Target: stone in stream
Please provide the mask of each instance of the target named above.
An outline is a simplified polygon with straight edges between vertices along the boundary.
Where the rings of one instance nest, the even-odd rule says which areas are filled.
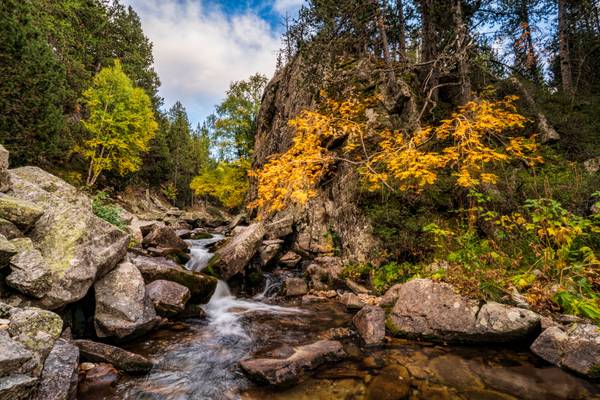
[[[209,263],[208,267],[223,279],[227,280],[240,273],[244,270],[258,250],[265,234],[265,229],[261,223],[256,223],[249,226],[239,234],[227,240],[224,245],[220,246],[215,252]]]
[[[344,305],[348,310],[359,310],[365,306],[365,305],[361,299],[355,294],[350,292],[349,292],[342,294],[340,297],[340,303]]]
[[[22,167],[10,171],[13,185],[9,194],[14,198],[33,204],[43,211],[43,215],[37,219],[29,234],[36,249],[40,251],[52,274],[52,284],[50,290],[40,299],[36,301],[41,307],[52,310],[80,300],[85,296],[96,279],[113,269],[125,255],[129,241],[129,236],[114,226],[94,215],[91,209],[91,201],[86,195],[64,181],[36,167]]]
[[[308,286],[303,278],[287,278],[284,285],[285,287],[285,292],[286,296],[290,296],[291,297],[296,296],[300,296],[305,295],[308,291]]]
[[[76,397],[78,379],[79,349],[74,345],[63,339],[59,339],[55,343],[54,347],[46,359],[39,382],[36,395],[32,398],[36,400],[68,400]]]
[[[100,363],[83,372],[79,385],[78,391],[80,395],[95,395],[101,398],[103,393],[107,391],[107,395],[110,395],[110,389],[118,383],[119,373],[110,363]]]
[[[382,343],[385,337],[385,312],[382,308],[375,306],[364,306],[353,318],[353,323],[366,345],[377,345]]]
[[[154,365],[153,362],[142,356],[125,350],[118,347],[88,340],[75,340],[74,344],[79,348],[82,359],[92,362],[108,363],[113,365],[118,369],[130,373],[146,373],[150,371]]]
[[[390,365],[382,370],[369,384],[365,398],[368,400],[404,400],[409,398],[410,393],[411,381],[409,373],[405,367],[398,365]]]
[[[10,262],[11,272],[6,278],[6,284],[26,295],[41,299],[51,289],[52,283],[52,276],[50,268],[47,264],[39,251],[35,250],[27,250],[19,253],[13,257]]]
[[[141,335],[153,329],[157,324],[159,319],[156,314],[151,299],[147,294],[143,277],[139,270],[132,264],[124,261],[94,284],[96,304],[94,320],[96,332],[99,338],[108,337],[115,337],[122,340],[127,337]]]
[[[137,256],[131,257],[131,262],[136,266],[141,273],[146,284],[149,284],[154,281],[161,280],[173,281],[188,288],[191,294],[191,301],[203,303],[207,303],[213,294],[216,288],[218,280],[211,276],[198,272],[190,271],[170,260],[163,258]]]
[[[533,343],[530,348],[536,355],[553,364],[587,377],[596,379],[600,377],[600,330],[597,325],[589,324],[577,324],[566,330],[558,326],[551,327],[543,331]]]
[[[190,292],[188,288],[175,282],[164,280],[157,280],[147,285],[146,290],[148,295],[151,299],[158,314],[162,316],[169,317],[175,316],[181,313],[185,310],[186,304],[190,297]]]
[[[308,372],[313,370],[323,364],[338,361],[347,356],[340,342],[328,340],[321,340],[314,343],[295,348],[293,354],[286,358],[259,358],[243,360],[240,364],[244,372],[252,379],[259,383],[285,387],[296,384],[304,380]]]
[[[5,400],[29,400],[37,384],[38,380],[39,379],[25,375],[16,374],[0,378],[0,399]]]
[[[523,340],[540,329],[540,316],[532,311],[492,302],[480,306],[478,301],[466,298],[457,293],[451,285],[437,282],[427,279],[415,279],[401,285],[397,292],[398,296],[388,320],[388,326],[395,335],[411,337],[417,337],[448,342],[470,342],[474,343],[491,342],[506,342]]]

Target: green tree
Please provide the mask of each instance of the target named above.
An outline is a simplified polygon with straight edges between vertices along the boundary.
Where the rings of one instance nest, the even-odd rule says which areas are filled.
[[[261,103],[263,93],[267,83],[267,78],[260,74],[254,74],[246,80],[233,82],[227,92],[225,100],[216,107],[216,118],[214,122],[213,139],[221,159],[233,160],[239,158],[249,158],[252,152],[257,126],[257,118]]]
[[[155,120],[150,98],[143,89],[134,87],[131,81],[123,71],[120,61],[116,60],[114,66],[102,69],[96,76],[91,87],[83,93],[84,104],[90,114],[81,122],[91,136],[77,149],[89,162],[87,184],[93,186],[103,171],[108,170],[115,170],[121,175],[139,170],[141,163],[141,153],[148,151],[148,143],[157,130],[157,124]]]
[[[39,29],[35,24],[35,9],[32,2],[20,0],[3,0],[0,4],[0,141],[6,144],[11,153],[12,162],[18,165],[30,161],[37,163],[45,163],[47,159],[65,152],[63,107],[66,79],[65,72]]]

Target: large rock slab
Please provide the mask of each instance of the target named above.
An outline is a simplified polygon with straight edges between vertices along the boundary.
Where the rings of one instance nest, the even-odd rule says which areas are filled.
[[[329,340],[321,340],[311,344],[295,348],[293,354],[286,358],[281,359],[269,358],[260,358],[244,360],[240,364],[245,373],[252,379],[260,383],[279,386],[288,386],[296,384],[305,379],[308,372],[315,369],[323,364],[338,361],[346,355],[340,342]]]
[[[353,323],[361,337],[366,345],[377,345],[383,343],[385,336],[385,312],[382,308],[375,306],[364,306],[353,318]]]
[[[551,363],[590,378],[600,378],[600,330],[597,325],[587,324],[578,324],[570,329],[564,330],[558,326],[551,327],[544,330],[531,346],[531,350],[540,357]]]
[[[157,317],[151,300],[147,295],[144,280],[139,270],[132,264],[124,261],[94,284],[96,304],[95,315],[94,319],[96,332],[99,337],[115,337],[121,339],[131,336],[143,334],[154,328],[157,323]]]
[[[29,201],[6,195],[0,195],[0,217],[13,223],[21,229],[25,231],[29,230],[44,213],[44,209]]]
[[[35,355],[20,343],[14,340],[6,333],[0,332],[0,377],[16,373],[26,373],[30,367],[29,365]]]
[[[80,350],[82,358],[91,362],[95,362],[108,363],[125,372],[132,373],[146,373],[150,371],[154,365],[153,362],[142,356],[125,350],[118,347],[113,346],[88,340],[77,340],[73,342]]]
[[[19,253],[13,257],[10,262],[11,272],[6,278],[6,283],[10,286],[24,294],[30,296],[37,298],[42,298],[51,289],[52,283],[52,275],[49,267],[39,251],[35,250],[27,250]]]
[[[174,262],[164,258],[137,256],[131,258],[132,263],[138,268],[141,273],[147,285],[154,281],[161,280],[173,281],[188,288],[191,294],[191,300],[195,302],[208,303],[216,288],[218,280],[215,278],[202,273],[188,270]]]
[[[0,399],[5,400],[26,400],[30,399],[38,381],[37,378],[19,374],[15,374],[7,377],[0,378]]]
[[[244,270],[258,250],[266,231],[261,223],[256,223],[249,226],[237,235],[231,238],[222,246],[217,249],[208,266],[210,268],[223,279],[227,280],[236,275],[244,271]]]
[[[78,379],[79,349],[74,345],[63,339],[59,339],[46,359],[39,382],[36,395],[32,399],[39,400],[68,400],[76,398],[77,385]]]
[[[41,308],[56,309],[79,300],[85,296],[95,280],[110,271],[125,256],[130,237],[114,226],[92,214],[89,198],[72,186],[60,179],[36,167],[25,167],[11,170],[12,189],[8,194],[20,200],[27,201],[44,210],[43,216],[39,218],[29,233],[36,249],[40,251],[52,273],[52,288],[38,301]]]
[[[10,176],[8,172],[9,163],[9,159],[10,155],[8,151],[4,146],[0,145],[0,192],[5,192],[10,189],[11,183]]]
[[[411,337],[419,337],[447,342],[506,342],[524,339],[538,330],[540,326],[540,316],[531,311],[495,303],[489,303],[482,306],[478,301],[466,298],[457,293],[451,285],[437,282],[427,279],[415,279],[400,286],[397,290],[397,299],[388,321],[388,326],[395,335]]]
[[[190,297],[190,292],[188,288],[175,282],[164,280],[156,280],[148,285],[146,289],[149,297],[150,297],[158,314],[162,316],[169,317],[175,316],[181,313],[185,310],[186,304]]]

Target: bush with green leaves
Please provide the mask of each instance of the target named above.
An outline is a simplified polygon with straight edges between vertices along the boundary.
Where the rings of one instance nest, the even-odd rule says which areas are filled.
[[[120,211],[119,207],[111,203],[108,194],[103,191],[99,191],[94,197],[92,201],[92,210],[95,215],[104,220],[121,229],[125,229],[126,225],[120,216]]]

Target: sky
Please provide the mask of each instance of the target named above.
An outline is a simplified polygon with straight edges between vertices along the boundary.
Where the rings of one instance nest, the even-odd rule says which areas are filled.
[[[152,41],[155,66],[161,80],[160,94],[164,99],[165,107],[169,107],[178,100],[185,106],[193,126],[203,121],[223,98],[230,82],[245,79],[258,71],[270,78],[275,70],[277,51],[281,45],[282,22],[286,14],[295,16],[304,0],[123,0],[122,3],[132,6],[140,16],[145,34]]]

